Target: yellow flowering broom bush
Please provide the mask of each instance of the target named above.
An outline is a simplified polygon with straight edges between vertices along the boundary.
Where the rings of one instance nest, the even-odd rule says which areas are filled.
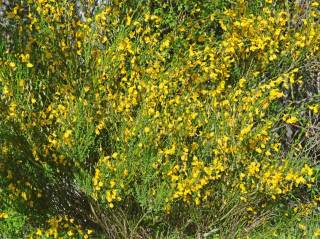
[[[0,173],[0,227],[1,231],[11,217],[13,231],[4,231],[3,236],[15,238],[141,238],[176,238],[197,237],[216,238],[253,237],[258,230],[279,219],[317,214],[319,199],[319,73],[320,40],[319,7],[318,1],[186,1],[87,1],[17,0],[8,2],[2,0],[2,13],[0,51]],[[317,227],[309,234],[317,235]]]

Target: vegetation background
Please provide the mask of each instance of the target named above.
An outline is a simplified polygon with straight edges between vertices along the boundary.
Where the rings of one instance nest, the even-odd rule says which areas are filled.
[[[320,238],[319,191],[320,167],[320,61],[320,3],[315,0],[209,0],[153,1],[122,0],[106,1],[0,0],[0,238]]]

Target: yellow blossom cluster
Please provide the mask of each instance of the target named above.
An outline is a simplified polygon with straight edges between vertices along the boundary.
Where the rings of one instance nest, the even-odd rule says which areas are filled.
[[[31,239],[44,238],[82,238],[86,239],[90,238],[93,233],[93,229],[82,229],[81,226],[76,224],[75,219],[70,217],[66,215],[61,215],[59,216],[53,217],[49,219],[46,223],[46,227],[44,228],[35,228],[34,232],[27,237]]]
[[[312,198],[316,192],[318,172],[316,168],[318,163],[299,153],[306,144],[286,144],[286,134],[301,129],[302,138],[310,125],[301,112],[307,112],[315,117],[319,112],[319,95],[310,98],[310,102],[300,107],[294,105],[299,89],[307,83],[304,77],[304,62],[319,57],[320,48],[319,10],[317,1],[312,1],[307,11],[288,1],[261,1],[259,6],[249,1],[237,0],[222,8],[210,8],[211,4],[193,3],[174,20],[169,18],[170,4],[160,1],[150,2],[144,7],[140,4],[132,6],[134,1],[115,1],[111,4],[97,7],[93,1],[87,1],[85,21],[77,13],[77,6],[73,1],[29,0],[13,5],[5,15],[14,26],[8,34],[5,47],[0,42],[0,137],[0,160],[1,184],[5,186],[11,201],[21,201],[28,209],[40,206],[47,191],[40,177],[50,180],[54,177],[82,178],[85,182],[76,186],[107,211],[137,205],[143,211],[172,215],[182,208],[200,208],[223,209],[237,194],[247,214],[252,216],[292,196]],[[51,218],[46,229],[37,228],[29,238],[53,237],[58,238],[89,238],[92,229],[84,230],[68,215]],[[9,216],[4,212],[0,212],[0,220]],[[17,41],[15,47],[10,45],[12,41]]]

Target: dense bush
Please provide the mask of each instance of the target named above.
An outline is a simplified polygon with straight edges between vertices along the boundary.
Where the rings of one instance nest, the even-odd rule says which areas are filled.
[[[293,238],[302,236],[315,237],[320,236],[320,228],[316,225],[320,198],[318,187],[319,174],[320,136],[319,130],[320,80],[319,54],[320,46],[319,3],[315,1],[208,1],[137,1],[131,0],[106,2],[88,1],[16,0],[2,3],[0,54],[0,185],[0,230],[4,237],[59,238],[142,238],[177,238],[196,237],[219,238],[280,236],[283,231],[282,223],[293,229]]]

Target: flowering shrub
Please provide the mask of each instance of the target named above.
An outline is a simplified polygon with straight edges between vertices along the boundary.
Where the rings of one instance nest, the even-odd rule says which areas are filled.
[[[0,201],[0,220],[10,219],[9,210],[26,217],[25,224],[16,232],[31,238],[68,237],[88,238],[94,235],[105,235],[111,238],[148,237],[164,237],[176,231],[181,238],[199,234],[226,238],[247,235],[257,227],[265,225],[276,215],[314,213],[319,203],[318,181],[319,177],[319,59],[320,43],[319,4],[316,0],[304,3],[285,1],[181,1],[114,1],[98,4],[95,0],[81,4],[77,1],[21,0],[7,3],[4,14],[6,20],[1,26],[0,59],[0,108],[0,159],[1,182]]]

